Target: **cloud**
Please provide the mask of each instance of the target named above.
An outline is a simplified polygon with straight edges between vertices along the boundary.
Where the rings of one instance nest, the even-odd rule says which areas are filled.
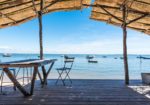
[[[4,53],[9,52],[11,52],[12,49],[7,46],[0,46],[0,52]]]
[[[107,37],[109,38],[97,38],[97,40],[85,41],[81,41],[80,43],[76,43],[66,42],[55,43],[55,45],[52,44],[50,48],[50,46],[46,46],[45,48],[45,52],[48,53],[72,53],[77,54],[75,53],[84,54],[115,54],[119,54],[123,53],[123,45],[122,38],[111,38]],[[140,35],[132,35],[132,37],[128,37],[127,43],[128,51],[129,54],[150,54],[150,48],[149,50],[150,40],[149,42],[150,38],[149,36],[142,35],[138,34]]]
[[[106,54],[116,53],[120,52],[122,50],[119,39],[118,41],[113,41],[110,39],[104,40],[100,39],[102,40],[90,41],[84,42],[76,44],[66,43],[68,44],[64,43],[66,44],[62,43],[56,45],[58,46],[52,47],[48,47],[48,45],[45,49],[45,52],[58,53],[71,53],[78,54],[76,53],[83,54],[88,54],[86,53],[90,54],[88,53],[95,54],[93,53],[101,54],[108,53]]]

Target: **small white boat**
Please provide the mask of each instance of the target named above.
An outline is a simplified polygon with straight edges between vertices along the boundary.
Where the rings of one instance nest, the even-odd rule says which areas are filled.
[[[9,53],[5,53],[1,56],[6,57],[11,57],[13,55]]]

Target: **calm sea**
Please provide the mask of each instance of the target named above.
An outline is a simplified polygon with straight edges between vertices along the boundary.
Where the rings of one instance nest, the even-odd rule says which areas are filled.
[[[94,55],[95,57],[94,59],[98,61],[98,63],[88,63],[87,59],[86,58],[87,55],[82,54],[73,54],[69,56],[71,56],[75,57],[75,60],[72,71],[70,72],[70,76],[71,78],[80,79],[119,79],[124,79],[123,59],[121,59],[119,58],[123,56],[121,55]],[[129,67],[130,78],[133,79],[141,79],[141,73],[144,72],[150,72],[150,60],[143,59],[141,62],[140,59],[137,58],[138,55],[128,55]],[[47,54],[43,56],[46,59],[52,59],[54,58],[59,60],[55,63],[55,64],[49,76],[49,78],[57,78],[58,76],[58,74],[56,70],[55,69],[63,66],[63,59],[62,54]],[[10,57],[3,57],[1,53],[0,56],[0,58],[1,62],[18,60],[27,59],[38,58],[38,55],[36,54],[12,54],[12,56]],[[145,57],[150,57],[150,55],[142,55]],[[107,57],[104,57],[105,56]]]

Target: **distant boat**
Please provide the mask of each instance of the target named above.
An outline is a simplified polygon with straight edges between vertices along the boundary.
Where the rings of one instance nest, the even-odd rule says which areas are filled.
[[[116,56],[114,59],[118,59]]]
[[[69,59],[74,59],[74,57],[69,57],[71,56],[64,55],[64,58],[68,60]]]
[[[120,59],[125,59],[122,57],[120,57]]]
[[[150,58],[141,56],[139,56],[136,58],[143,59],[150,59]]]
[[[88,60],[89,63],[98,63],[98,61],[94,60]]]
[[[5,53],[1,56],[6,57],[11,57],[13,55],[9,53]]]
[[[98,63],[98,61],[97,60],[93,60],[94,58],[95,57],[91,55],[87,55],[86,57],[88,61],[88,63]]]
[[[86,58],[89,59],[93,59],[95,57],[91,55],[87,55]]]
[[[61,57],[64,57],[64,55],[61,55]]]
[[[107,58],[107,56],[102,56],[103,58]]]

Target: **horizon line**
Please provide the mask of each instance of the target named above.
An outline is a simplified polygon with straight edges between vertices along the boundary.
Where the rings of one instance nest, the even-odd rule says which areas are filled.
[[[109,54],[105,53],[99,54],[101,53],[44,53],[44,55],[47,54],[51,54],[64,55],[68,55],[66,54],[71,55],[87,55],[85,54],[90,55],[92,55],[90,54],[95,55],[123,55],[123,53],[115,53]],[[12,52],[14,53],[8,53],[11,54],[41,54],[39,53],[20,53],[22,52],[18,53]],[[137,54],[133,53],[128,53],[128,55],[150,55],[150,54],[139,54],[135,53]],[[1,52],[0,52],[0,54],[6,54]]]

